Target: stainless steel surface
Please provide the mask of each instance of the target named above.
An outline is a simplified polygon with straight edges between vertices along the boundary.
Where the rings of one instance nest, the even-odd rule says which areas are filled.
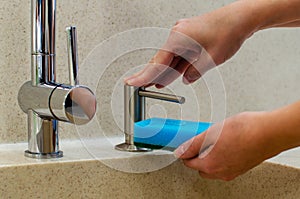
[[[76,32],[75,26],[68,29],[68,52],[70,56],[69,62],[70,74],[70,81],[71,85],[66,85],[60,84],[55,81],[55,28],[56,0],[31,0],[32,23],[31,62],[32,79],[21,86],[18,96],[19,105],[24,112],[28,114],[28,149],[25,153],[26,157],[41,158],[47,158],[60,157],[64,154],[59,150],[58,127],[58,121],[70,122],[76,124],[85,124],[92,119],[96,111],[96,99],[92,91],[88,88],[84,86],[78,85],[78,64],[77,55]]]
[[[168,94],[151,91],[141,90],[140,89],[139,94],[140,96],[156,99],[172,102],[179,103],[179,104],[183,104],[185,102],[185,98],[184,97]]]
[[[136,87],[128,85],[124,85],[124,126],[125,142],[115,146],[115,149],[122,151],[135,152],[144,152],[151,151],[151,149],[138,147],[134,145],[134,123],[145,119],[146,111],[146,107],[145,98],[147,97],[172,102],[183,104],[185,101],[184,97],[168,94],[155,92],[151,91],[147,91],[142,87]]]
[[[59,120],[69,122],[80,125],[88,123],[93,117],[96,111],[96,99],[92,91],[88,88],[84,86],[79,85],[72,87],[62,85],[55,88],[52,93],[49,100],[49,107],[54,117]]]
[[[18,95],[18,99],[20,108],[26,113],[30,110],[34,110],[34,111],[39,117],[56,119],[62,121],[70,122],[76,124],[85,124],[89,122],[95,114],[96,110],[96,99],[92,91],[88,88],[84,86],[79,85],[74,87],[66,85],[59,85],[55,86],[51,85],[32,86],[30,80],[29,82],[24,83],[20,89]]]
[[[132,86],[124,85],[124,125],[125,143],[120,144],[115,146],[115,149],[123,151],[136,152],[144,152],[151,151],[151,149],[146,148],[138,147],[134,145],[134,123],[145,119],[145,98],[141,96],[140,97],[138,93],[140,88]]]
[[[38,114],[33,111],[34,110],[29,110],[28,113],[28,127],[29,131],[28,138],[29,139],[28,150],[25,151],[25,156],[27,157],[38,158],[56,158],[61,157],[63,156],[63,152],[59,150],[58,139],[58,122],[59,121],[50,119],[50,120],[45,119],[41,119]]]
[[[125,142],[126,143],[122,143],[115,146],[115,150],[116,149],[120,151],[131,152],[149,152],[153,150],[149,148],[147,148],[140,147],[133,145],[135,144],[129,144]]]
[[[50,83],[55,82],[55,30],[56,0],[31,0],[32,35],[31,45],[32,61],[32,85],[39,85],[45,83]]]
[[[77,33],[76,28],[75,26],[71,26],[66,28],[67,38],[68,56],[69,66],[70,84],[70,85],[74,86],[79,84],[78,73],[78,61],[77,42]]]
[[[139,95],[139,88],[137,87],[132,86],[124,85],[124,133],[128,135],[132,135],[134,131],[134,122],[140,121],[145,119],[145,98],[140,96]],[[133,140],[129,140],[129,142],[133,144]]]
[[[26,113],[30,110],[34,110],[34,112],[38,114],[39,117],[47,118],[47,117],[51,118],[52,114],[49,108],[49,98],[55,86],[51,85],[46,85],[46,84],[39,86],[32,86],[32,82],[28,81],[23,84],[19,90],[18,96],[18,100],[20,108]]]

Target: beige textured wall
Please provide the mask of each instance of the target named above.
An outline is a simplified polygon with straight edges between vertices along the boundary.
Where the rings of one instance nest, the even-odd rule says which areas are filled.
[[[299,86],[300,80],[300,61],[299,57],[300,51],[299,29],[281,29],[264,31],[253,36],[243,47],[238,54],[220,68],[226,91],[226,114],[230,115],[247,110],[269,110],[292,102],[300,98]],[[116,34],[133,28],[150,27],[156,27],[171,28],[177,19],[196,15],[219,7],[232,1],[228,0],[221,1],[185,0],[174,1],[170,0],[155,0],[151,1],[143,0],[66,0],[57,2],[57,47],[56,51],[57,59],[57,82],[68,83],[66,47],[64,28],[74,23],[78,28],[79,56],[81,66],[92,74],[95,69],[84,64],[91,51],[106,39]],[[0,119],[0,142],[15,142],[26,141],[27,137],[26,122],[26,115],[18,108],[17,97],[18,89],[24,82],[30,79],[30,1],[5,0],[0,6],[0,108],[1,112]],[[146,63],[154,52],[153,50],[144,50],[146,51],[131,52],[118,59],[109,66],[97,89],[97,96],[99,103],[97,118],[101,124],[101,128],[108,134],[118,125],[122,126],[121,115],[114,117],[111,112],[112,91],[121,76],[132,67]],[[206,120],[210,118],[210,100],[204,85],[200,83],[193,86],[200,100],[201,119]],[[76,130],[71,124],[60,124],[62,138],[78,137]],[[176,115],[179,109],[167,104],[168,116]],[[91,60],[95,63],[101,62],[100,55],[98,60]],[[88,79],[88,75],[82,77],[83,82]],[[186,104],[187,109],[192,109],[192,105]],[[183,86],[179,88],[184,92],[185,88]],[[107,49],[109,53],[115,49]],[[122,98],[119,103],[122,105]]]

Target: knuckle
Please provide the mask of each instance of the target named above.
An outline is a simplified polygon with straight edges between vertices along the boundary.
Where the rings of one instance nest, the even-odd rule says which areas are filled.
[[[177,20],[175,24],[176,25],[181,24],[187,22],[187,19],[186,18],[182,18],[182,19]]]
[[[155,58],[157,57],[154,56],[150,59],[149,64],[154,64],[155,62]]]
[[[215,167],[211,164],[207,163],[208,164],[203,165],[203,170],[202,171],[207,174],[212,175],[214,175],[216,172],[217,171]]]
[[[156,73],[154,74],[158,74],[158,75],[164,72],[166,68],[166,66],[162,64],[153,64],[152,66],[152,70]]]
[[[177,32],[183,32],[185,29],[188,23],[188,19],[182,19],[178,20],[175,24],[172,29],[172,31]]]
[[[144,84],[146,84],[150,83],[149,80],[149,78],[147,78],[143,75],[137,77],[139,81],[140,82]]]
[[[216,169],[215,169],[212,167],[208,167],[205,169],[205,173],[210,174],[208,175],[212,175],[216,174]]]

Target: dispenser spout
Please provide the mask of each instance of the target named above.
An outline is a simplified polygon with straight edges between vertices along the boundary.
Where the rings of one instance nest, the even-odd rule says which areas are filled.
[[[185,98],[181,96],[174,95],[163,93],[156,92],[152,91],[147,91],[142,89],[140,90],[139,91],[139,95],[145,97],[156,99],[162,100],[170,102],[174,102],[176,103],[183,104],[185,102]]]

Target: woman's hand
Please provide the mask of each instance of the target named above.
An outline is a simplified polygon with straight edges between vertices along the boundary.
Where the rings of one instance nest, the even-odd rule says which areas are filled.
[[[246,18],[247,12],[242,11],[243,3],[239,2],[235,3],[206,14],[192,18],[179,20],[171,31],[168,39],[162,48],[156,54],[145,68],[141,71],[126,79],[125,82],[130,85],[141,86],[154,85],[159,88],[166,86],[183,74],[183,82],[186,84],[192,83],[198,79],[207,71],[217,65],[221,64],[230,58],[235,54],[242,44],[256,29],[255,23],[250,23],[249,19],[254,20],[253,16]]]
[[[269,112],[245,112],[229,118],[212,126],[205,132],[199,135],[183,144],[174,152],[176,156],[183,160],[184,164],[189,167],[199,171],[200,176],[207,178],[214,179],[231,180],[259,164],[266,159],[271,157],[279,153],[281,149],[274,143],[272,137],[276,134],[270,134],[267,127],[269,118],[268,117]]]
[[[212,126],[205,132],[197,136],[183,144],[174,151],[175,155],[184,161],[185,165],[198,171],[201,176],[207,178],[216,179],[231,180],[259,164],[263,161],[280,153],[286,150],[300,146],[300,100],[290,105],[268,112],[246,112],[227,118],[223,122],[217,123]]]
[[[157,53],[143,70],[125,79],[125,83],[135,86],[147,86],[154,85],[158,88],[166,86],[183,74],[183,82],[187,84],[194,82],[210,69],[224,62],[234,55],[246,39],[259,30],[274,27],[289,27],[300,26],[300,0],[240,0],[204,15],[178,21],[172,30],[166,43]],[[300,145],[300,101],[272,112],[246,113],[238,114],[212,126],[207,131],[182,145],[175,152],[176,156],[182,159],[186,166],[198,170],[201,176],[208,178],[214,178],[226,180],[231,180],[247,171],[267,159],[283,151]]]
[[[238,50],[247,38],[257,31],[263,29],[274,27],[291,27],[300,26],[300,0],[276,0],[272,1],[266,0],[240,0],[218,9],[203,15],[178,21],[172,29],[168,38],[165,44],[156,54],[145,68],[141,71],[125,79],[125,83],[136,86],[145,86],[154,85],[159,88],[166,86],[183,74],[183,83],[188,84],[194,82],[210,69],[224,62],[233,56]]]

